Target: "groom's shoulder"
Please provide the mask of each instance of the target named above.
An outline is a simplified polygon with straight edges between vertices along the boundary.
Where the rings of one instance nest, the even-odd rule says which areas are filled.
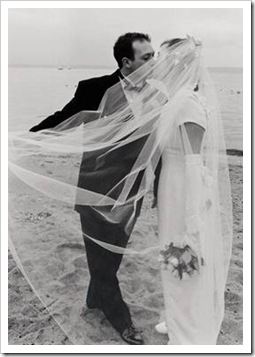
[[[111,74],[98,77],[91,78],[83,80],[80,81],[79,84],[80,87],[92,87],[100,85],[104,85],[108,86],[109,85],[113,85],[118,82],[119,78],[118,74],[118,70]]]

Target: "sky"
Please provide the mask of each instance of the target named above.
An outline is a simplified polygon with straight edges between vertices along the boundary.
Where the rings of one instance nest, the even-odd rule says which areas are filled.
[[[217,9],[176,8],[154,9],[145,8],[141,9],[136,8],[96,9],[66,9],[40,8],[34,9],[16,8],[9,9],[8,42],[9,65],[35,65],[70,66],[75,65],[84,66],[115,67],[116,63],[113,57],[113,46],[118,36],[128,32],[140,32],[147,33],[151,36],[153,45],[156,51],[164,40],[177,37],[184,37],[187,33],[199,38],[203,41],[205,61],[209,67],[242,67],[243,26],[242,9],[225,8]]]

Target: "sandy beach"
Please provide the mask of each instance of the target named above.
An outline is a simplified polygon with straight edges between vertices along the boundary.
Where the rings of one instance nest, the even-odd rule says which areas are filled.
[[[16,264],[11,253],[9,253],[9,345],[67,345],[72,344],[97,345],[124,345],[125,343],[98,309],[91,310],[85,309],[85,298],[89,275],[82,238],[79,234],[79,217],[68,205],[63,205],[58,213],[58,202],[51,200],[20,182],[11,174],[9,179],[11,188],[9,194],[10,216],[15,218],[15,232],[12,236],[13,241],[21,238],[23,243],[18,252],[36,290],[42,298],[43,303],[33,291]],[[163,308],[163,298],[156,252],[146,255],[124,256],[118,275],[123,296],[130,308],[135,325],[143,331],[145,345],[167,345],[167,337],[156,332],[154,326],[158,323],[159,315]],[[242,299],[243,263],[242,188],[243,181],[242,156],[228,156],[232,191],[234,220],[234,237],[231,263],[225,295],[226,299],[226,307],[225,316],[218,339],[217,345],[242,345]],[[140,251],[146,247],[157,245],[157,209],[151,209],[152,194],[148,194],[144,202],[142,212],[131,237],[128,247]],[[63,156],[61,165],[58,169],[59,177],[65,174],[70,158]],[[68,232],[68,221],[77,221],[77,232]],[[35,164],[50,173],[50,161],[45,168],[42,161]],[[72,319],[72,329],[68,331],[68,322]]]

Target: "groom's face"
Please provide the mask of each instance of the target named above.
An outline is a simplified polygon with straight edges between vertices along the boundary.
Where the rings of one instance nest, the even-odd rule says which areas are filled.
[[[130,72],[134,71],[147,62],[151,60],[154,56],[154,51],[150,42],[146,41],[134,41],[133,44],[134,56],[134,60],[130,60]]]

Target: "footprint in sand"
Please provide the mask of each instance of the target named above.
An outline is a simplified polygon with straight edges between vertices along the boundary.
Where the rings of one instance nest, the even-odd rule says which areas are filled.
[[[237,248],[241,250],[243,250],[243,243],[239,242],[241,243],[237,243],[236,245],[236,249]]]
[[[33,305],[29,304],[29,305],[24,307],[22,311],[21,310],[22,315],[32,318],[34,318],[38,317],[39,312]]]
[[[135,229],[132,234],[132,238],[139,239],[137,238],[142,238],[143,236],[143,234],[140,229],[138,230],[139,229]],[[132,243],[131,242],[131,240],[129,240],[128,244]]]
[[[85,270],[86,266],[85,250],[83,245],[78,243],[73,243],[64,243],[57,246],[55,250],[55,254],[58,259],[65,263],[66,269],[65,268],[66,273],[61,276],[58,281],[66,287],[64,288],[68,288],[76,286],[76,291],[84,290],[84,281],[86,274]]]
[[[156,283],[151,279],[145,279],[143,283],[145,290],[150,293],[154,293],[154,292],[158,291],[159,288],[158,287]]]
[[[155,267],[157,268],[153,267],[148,267],[147,270],[148,274],[150,274],[153,278],[156,277],[160,277],[160,271],[158,266]]]
[[[239,304],[242,300],[242,299],[241,295],[238,294],[234,292],[230,291],[226,290],[228,291],[225,291],[225,295],[226,307],[231,305],[234,304]]]
[[[87,268],[87,264],[86,259],[84,254],[76,258],[72,261],[72,263],[76,268],[83,269]]]
[[[123,260],[123,268],[121,269],[125,269],[125,273],[126,272],[129,274],[133,274],[137,272],[138,271],[138,267],[137,266],[133,261],[129,260],[125,260],[124,262]]]
[[[150,294],[150,296],[148,296],[143,299],[143,303],[146,307],[151,309],[152,310],[160,310],[164,308],[163,298],[163,294],[159,293],[153,293],[155,294]]]
[[[243,262],[239,259],[234,259],[233,261],[235,265],[239,267],[239,268],[243,268]]]
[[[123,276],[120,282],[121,289],[127,293],[132,295],[140,291],[142,287],[141,283],[141,279],[137,278],[135,280],[131,278],[132,279],[125,278]]]
[[[236,275],[236,281],[241,285],[243,285],[243,274],[244,273],[240,272]]]
[[[229,291],[233,290],[233,289],[234,284],[237,288],[238,289],[240,289],[240,293],[242,288],[243,282],[243,272],[239,269],[235,269],[234,271],[232,270],[229,275],[230,279],[229,280],[229,289],[226,290]]]
[[[136,321],[140,321],[140,325],[142,328],[142,322],[147,321],[153,319],[155,322],[160,312],[156,311],[158,309],[151,309],[147,307],[144,306],[142,302],[141,305],[137,304],[132,304],[131,307],[133,315]]]
[[[69,242],[67,243],[59,244],[55,249],[55,255],[60,259],[65,262],[73,262],[79,257],[84,256],[84,261],[85,259],[85,250],[84,245],[83,245],[79,243],[73,243]]]

